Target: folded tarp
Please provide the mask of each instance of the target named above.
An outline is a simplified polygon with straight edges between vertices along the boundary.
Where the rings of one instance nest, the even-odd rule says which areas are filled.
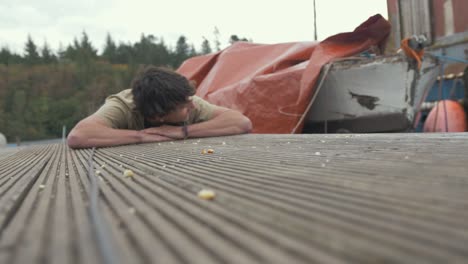
[[[245,42],[237,42],[222,51],[212,54],[194,57],[185,61],[177,71],[197,83],[197,95],[214,104],[238,110],[250,118],[253,124],[253,133],[291,133],[298,124],[316,90],[316,83],[322,66],[335,59],[354,55],[367,50],[372,46],[377,46],[382,49],[390,33],[390,24],[380,15],[375,15],[359,26],[353,32],[337,34],[320,42],[302,42],[275,44],[257,44]],[[304,124],[299,124],[299,129]]]

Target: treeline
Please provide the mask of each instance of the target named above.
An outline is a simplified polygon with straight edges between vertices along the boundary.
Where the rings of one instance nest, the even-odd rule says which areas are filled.
[[[3,46],[0,51],[0,133],[4,134],[9,142],[54,138],[60,137],[64,124],[69,131],[79,120],[92,113],[102,104],[108,95],[119,91],[128,88],[135,73],[141,66],[149,64],[168,67],[175,69],[185,60],[193,56],[210,53],[219,50],[219,41],[215,40],[213,50],[208,40],[204,39],[199,51],[183,36],[179,37],[174,48],[170,48],[163,40],[152,35],[142,35],[139,41],[135,43],[117,43],[108,34],[105,45],[101,55],[95,48],[84,31],[80,39],[75,39],[72,44],[55,52],[45,43],[39,48],[30,37],[27,38],[23,56],[11,51]],[[230,43],[246,39],[233,35],[229,39]]]

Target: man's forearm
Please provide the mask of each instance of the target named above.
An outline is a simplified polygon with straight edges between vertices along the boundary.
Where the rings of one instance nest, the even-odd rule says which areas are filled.
[[[139,131],[131,130],[124,130],[118,129],[104,128],[99,131],[100,128],[84,129],[80,129],[78,128],[70,133],[67,140],[70,147],[75,148],[103,147],[137,143],[141,142],[141,135]]]
[[[233,135],[246,133],[250,132],[252,128],[252,124],[250,120],[239,112],[232,110],[228,110],[216,115],[214,118],[207,121],[187,126],[187,137],[192,138],[220,136]],[[165,125],[158,127],[154,127],[148,128],[142,131],[149,134],[165,136],[174,139],[181,139],[185,138],[184,128],[179,126],[172,126]]]
[[[251,123],[249,119],[238,112],[234,111],[227,111],[222,114],[208,121],[200,123],[192,124],[187,127],[188,137],[191,138],[232,135],[246,133],[250,132],[251,128]]]

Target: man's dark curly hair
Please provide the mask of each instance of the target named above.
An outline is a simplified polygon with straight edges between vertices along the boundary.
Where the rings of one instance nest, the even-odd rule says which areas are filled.
[[[148,66],[141,71],[132,82],[132,92],[136,108],[145,117],[163,116],[166,115],[177,108],[181,104],[187,102],[187,97],[194,95],[195,90],[192,84],[183,76],[171,70],[152,66]]]

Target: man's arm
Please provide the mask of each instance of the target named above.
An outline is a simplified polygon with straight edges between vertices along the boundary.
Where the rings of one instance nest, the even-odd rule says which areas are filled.
[[[142,131],[118,129],[110,128],[98,115],[91,115],[78,123],[72,130],[68,136],[67,141],[69,147],[74,148],[104,147],[128,144],[165,141],[172,140],[166,136],[147,134]]]
[[[193,138],[232,135],[241,134],[250,132],[252,128],[252,124],[249,118],[248,118],[241,113],[237,111],[218,106],[214,109],[212,118],[207,121],[190,125],[187,127],[188,137]],[[150,128],[143,130],[144,132],[157,135],[160,135],[176,139],[181,139],[185,137],[181,127],[173,126],[165,126]]]

